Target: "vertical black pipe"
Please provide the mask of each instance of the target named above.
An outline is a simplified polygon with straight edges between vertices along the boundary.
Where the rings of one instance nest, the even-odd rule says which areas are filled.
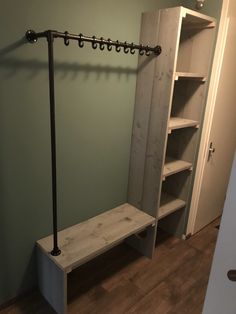
[[[49,83],[50,105],[50,117],[51,139],[51,156],[52,178],[52,188],[53,222],[53,249],[50,253],[54,256],[60,255],[61,251],[58,247],[57,221],[57,183],[56,160],[56,137],[55,114],[55,104],[54,81],[54,68],[53,45],[53,34],[50,30],[47,33],[48,48],[49,72]]]

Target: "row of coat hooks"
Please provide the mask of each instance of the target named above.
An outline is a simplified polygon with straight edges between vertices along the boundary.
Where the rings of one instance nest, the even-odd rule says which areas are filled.
[[[63,32],[53,31],[46,31],[41,33],[37,33],[32,30],[28,30],[26,33],[26,37],[29,42],[34,43],[36,42],[38,38],[43,37],[47,37],[49,32],[55,38],[59,37],[64,39],[64,43],[67,47],[71,40],[77,40],[80,48],[84,48],[84,42],[91,42],[93,50],[98,48],[103,51],[106,45],[108,51],[112,51],[112,47],[114,46],[116,52],[121,52],[123,47],[123,52],[127,54],[129,53],[134,54],[137,49],[140,55],[144,55],[149,56],[153,53],[158,56],[161,52],[161,46],[150,47],[149,45],[145,46],[141,44],[137,44],[117,41],[114,41],[109,38],[105,39],[102,37],[98,38],[95,36],[90,37],[88,36],[84,36],[81,32],[79,35],[71,34],[67,31]]]

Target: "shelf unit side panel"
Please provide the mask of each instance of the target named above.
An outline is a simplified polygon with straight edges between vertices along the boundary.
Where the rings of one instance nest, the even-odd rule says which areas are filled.
[[[142,205],[145,211],[157,217],[157,209],[159,205],[162,180],[162,174],[164,163],[168,130],[168,122],[170,114],[174,84],[175,69],[177,61],[177,48],[179,43],[180,31],[180,8],[173,8],[160,10],[160,19],[159,26],[158,41],[162,47],[162,53],[156,62],[156,67],[155,71],[151,105],[151,109],[149,129],[147,150],[145,166],[144,187]]]
[[[191,39],[187,40],[188,38],[188,36],[184,33],[183,35],[183,31],[181,32],[180,41],[179,50],[177,62],[177,71],[182,72],[191,72],[189,71],[191,63],[192,47],[192,41]]]
[[[146,151],[150,117],[151,103],[153,84],[153,78],[155,74],[155,68],[156,56],[151,57],[139,56],[136,89],[134,113],[131,147],[128,190],[128,202],[139,209],[143,209],[142,204],[143,186],[145,166]],[[155,12],[142,13],[140,37],[140,42],[145,45],[155,45],[159,44],[157,36],[158,30],[159,14],[158,11]]]
[[[190,118],[197,120],[201,123],[203,111],[204,111],[204,107],[206,98],[206,91],[207,83],[201,84],[193,84],[193,82],[189,82],[189,83],[186,89],[187,95],[188,95],[185,104],[183,112],[183,117]]]

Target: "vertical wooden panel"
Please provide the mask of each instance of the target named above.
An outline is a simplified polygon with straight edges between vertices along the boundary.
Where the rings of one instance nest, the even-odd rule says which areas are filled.
[[[54,262],[43,253],[41,249],[37,248],[38,268],[38,282],[40,291],[45,298],[53,308],[58,314],[67,314],[67,274],[60,269]]]
[[[126,242],[128,244],[141,253],[145,256],[151,258],[152,258],[154,252],[156,236],[156,225],[152,225],[154,226],[149,226],[146,230],[145,235],[144,233],[143,237],[139,235],[132,236],[127,239]]]
[[[156,61],[155,74],[153,78],[153,86],[151,108],[150,116],[148,140],[145,164],[144,189],[143,190],[142,209],[152,215],[157,216],[157,208],[159,204],[162,179],[162,172],[165,156],[166,145],[167,137],[168,121],[170,113],[174,83],[174,76],[177,59],[177,52],[180,34],[181,18],[179,6],[178,8],[160,10],[158,37],[158,41],[162,48],[162,53]]]
[[[151,57],[141,56],[140,55],[138,63],[138,68],[135,103],[133,127],[132,138],[129,176],[128,195],[128,202],[137,208],[142,209],[142,200],[145,166],[146,153],[148,137],[151,106],[152,101],[153,79],[155,72],[155,68],[156,56]],[[153,12],[149,13],[143,13],[142,18],[140,40],[142,44],[156,45],[159,44],[157,36],[158,32],[158,12]]]
[[[164,163],[167,128],[167,123],[170,110],[170,105],[172,100],[173,82],[177,53],[176,49],[178,44],[180,29],[180,8],[175,8],[170,10],[166,9],[153,13],[144,13],[142,18],[141,35],[140,41],[144,43],[144,38],[151,44],[160,44],[163,50],[160,56],[151,60],[139,58],[139,68],[137,80],[134,118],[132,140],[129,181],[128,198],[128,202],[150,214],[157,218],[157,205],[159,197],[158,193],[163,163]]]

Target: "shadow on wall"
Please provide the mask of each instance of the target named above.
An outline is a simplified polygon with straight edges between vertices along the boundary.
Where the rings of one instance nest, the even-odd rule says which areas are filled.
[[[5,300],[0,300],[0,303],[10,298],[16,293],[12,291],[16,281],[14,277],[19,276],[20,285],[17,284],[18,293],[20,294],[29,288],[34,286],[36,282],[36,257],[34,245],[35,239],[31,238],[24,242],[20,233],[17,236],[17,232],[13,231],[13,221],[17,219],[12,216],[12,223],[6,213],[5,197],[7,202],[8,195],[6,187],[9,187],[9,181],[13,179],[8,176],[8,171],[5,176],[1,174],[0,183],[0,189],[3,194],[1,198],[0,223],[0,237],[2,242],[1,249],[4,254],[0,260],[1,270],[2,268],[0,283],[0,297],[3,297]],[[47,61],[42,61],[35,59],[27,59],[27,55],[24,60],[9,55],[18,49],[24,47],[25,44],[29,44],[23,37],[21,39],[1,49],[0,50],[0,59],[1,75],[3,79],[9,79],[25,70],[27,74],[26,79],[30,79],[35,78],[39,71],[47,71],[48,67]],[[56,74],[63,79],[72,74],[72,79],[74,79],[82,72],[85,76],[86,80],[91,73],[97,74],[97,80],[104,73],[108,79],[110,74],[116,74],[119,79],[123,75],[127,75],[127,80],[130,75],[136,75],[137,69],[129,67],[114,67],[107,65],[103,66],[99,65],[84,64],[65,62],[55,62],[55,66]],[[25,256],[22,260],[26,260],[25,265],[18,267],[23,269],[22,273],[17,274],[17,269],[14,273],[11,270],[17,262],[17,258],[20,254]],[[12,243],[12,238],[8,238],[11,232],[17,237],[16,243]],[[17,137],[8,138],[4,135],[8,141],[17,142]],[[17,191],[20,183],[21,185],[21,180],[14,183]],[[2,108],[7,107],[7,103],[1,102]],[[2,159],[6,157],[3,146]],[[11,207],[13,213],[18,209]],[[18,112],[14,111],[14,116],[18,116]],[[14,126],[15,121],[14,119],[10,122]],[[14,110],[13,103],[11,110]],[[19,147],[20,150],[26,147]],[[27,93],[27,90],[21,92]],[[2,127],[4,131],[5,124]],[[5,165],[2,162],[0,166]],[[7,128],[11,129],[8,124]],[[5,117],[2,114],[2,119]]]
[[[20,47],[27,43],[26,39],[24,37],[19,40],[1,49],[0,50],[0,57],[4,57],[4,56]]]
[[[15,272],[12,273],[11,269],[12,265],[12,260],[17,259],[17,255],[18,257],[22,248],[22,254],[25,254],[25,250],[24,245],[20,239],[20,235],[16,236],[15,244],[11,238],[11,242],[9,245],[9,239],[6,234],[4,226],[6,222],[3,211],[0,211],[0,219],[1,225],[0,230],[1,244],[1,250],[3,253],[0,262],[1,271],[0,290],[1,295],[0,304],[5,302],[7,300],[12,298],[12,285],[14,285],[14,280]],[[27,262],[24,266],[24,270],[20,276],[21,280],[16,295],[24,294],[25,292],[29,290],[29,286],[31,289],[36,288],[37,279],[36,262],[36,247],[32,239],[32,248]],[[12,252],[13,247],[16,249]]]
[[[66,62],[62,62],[54,61],[55,73],[60,75],[60,79],[64,79],[72,73],[71,80],[75,79],[80,73],[84,73],[84,80],[88,80],[90,73],[96,73],[97,75],[96,79],[99,80],[101,75],[105,74],[108,80],[110,74],[117,74],[119,80],[121,77],[121,75],[126,75],[128,80],[129,75],[135,75],[152,60],[157,56],[153,55],[145,59],[139,67],[140,68],[122,67],[116,67],[108,65],[99,65],[101,64],[93,65],[88,63],[84,64]],[[7,79],[13,77],[20,69],[24,70],[26,69],[30,71],[30,75],[27,77],[30,79],[34,78],[40,70],[48,70],[48,62],[41,61],[34,59],[29,59],[25,60],[14,58],[5,57],[7,54],[24,45],[29,43],[24,37],[18,41],[7,46],[0,50],[0,66],[7,71],[3,78]]]
[[[110,74],[117,74],[119,79],[124,73],[127,77],[130,75],[136,75],[137,71],[137,68],[125,67],[116,67],[108,65],[93,65],[88,63],[84,64],[65,62],[61,62],[55,61],[54,63],[56,75],[60,74],[60,80],[65,78],[72,73],[71,79],[76,79],[79,73],[84,73],[84,80],[88,79],[90,73],[96,73],[97,75],[96,79],[98,80],[101,75],[105,74],[108,80]],[[23,60],[22,59],[6,57],[7,54],[24,45],[28,43],[24,37],[18,41],[7,46],[0,50],[0,65],[2,68],[8,70],[4,76],[5,79],[10,78],[16,74],[20,69],[24,70],[26,69],[30,71],[30,76],[29,74],[28,79],[34,78],[40,70],[48,70],[48,62],[40,61],[35,59],[31,59]]]
[[[84,80],[88,79],[90,73],[97,73],[97,81],[101,75],[105,73],[107,80],[112,72],[113,73],[117,74],[120,80],[121,75],[126,74],[128,79],[129,74],[136,74],[138,70],[131,68],[123,67],[116,67],[96,65],[64,62],[55,62],[55,71],[57,75],[60,74],[60,80],[65,78],[72,73],[71,80],[76,79],[79,73],[84,72]],[[28,60],[21,60],[14,58],[2,58],[0,61],[0,65],[2,68],[6,68],[8,72],[6,73],[5,78],[10,78],[16,74],[19,69],[28,69],[32,73],[28,76],[28,80],[34,78],[37,74],[39,70],[46,70],[48,67],[48,63],[34,59]]]
[[[21,187],[24,194],[16,207],[14,201],[11,210],[12,215],[10,220],[7,210],[9,195],[7,190],[12,188],[11,178],[8,171],[4,174],[1,170],[0,183],[0,190],[3,194],[1,198],[0,223],[0,236],[2,243],[1,249],[4,254],[0,261],[2,271],[0,283],[0,297],[4,296],[5,299],[10,299],[17,289],[19,294],[36,284],[36,256],[34,246],[35,240],[38,230],[30,231],[28,232],[24,231],[24,238],[19,231],[17,236],[17,231],[13,229],[13,220],[17,227],[22,225],[23,217],[20,222],[16,221],[15,212],[25,206],[29,207],[30,202],[25,202],[23,198],[26,194],[25,187]],[[1,49],[0,50],[0,60],[1,74],[3,81],[11,78],[23,71],[29,80],[37,76],[39,71],[47,72],[48,66],[47,60],[27,59],[27,56],[22,57],[10,56],[18,49],[23,48],[25,44],[30,45],[24,38],[21,39]],[[32,118],[31,116],[33,109],[28,103],[25,108],[21,113],[21,106],[15,106],[14,102],[3,102],[0,104],[4,110],[11,113],[14,112],[14,116],[9,125],[9,115],[5,115],[1,114],[2,119],[6,118],[5,122],[2,126],[3,133],[1,134],[10,146],[6,145],[6,152],[4,147],[0,156],[3,160],[9,158],[10,154],[23,149],[27,150],[30,144],[26,141],[22,141],[22,137],[27,136],[28,131],[24,128],[20,133],[18,138],[18,128],[22,126],[15,126],[16,121],[25,115],[26,122]],[[91,73],[95,74],[98,80],[103,73],[108,78],[111,74],[123,79],[124,74],[128,78],[131,76],[136,76],[137,68],[127,67],[119,67],[107,65],[101,65],[83,64],[68,62],[57,62],[55,64],[56,75],[60,78],[65,78],[69,75],[74,79],[82,72],[85,76],[85,81]],[[22,180],[20,179],[14,181],[14,188],[19,193]],[[147,65],[155,56],[145,58],[139,70]],[[12,272],[13,267],[18,263],[17,259],[18,255],[22,257],[19,262],[19,268]],[[13,160],[17,158],[13,155],[13,159],[7,162],[7,166],[11,168]],[[27,93],[27,83],[24,91],[20,89],[20,93]],[[9,149],[17,143],[17,149],[11,150]],[[25,169],[16,173],[24,175]],[[16,237],[17,242],[13,243],[12,237]],[[4,165],[1,161],[0,168]],[[9,150],[9,156],[5,155]],[[16,163],[18,169],[20,164]],[[18,84],[16,79],[14,84]],[[13,236],[9,238],[9,233]],[[32,111],[28,110],[30,106]],[[22,142],[25,146],[21,146]],[[31,232],[35,236],[30,235]],[[16,286],[16,289],[11,287]],[[10,172],[12,174],[14,170]]]
[[[37,282],[37,273],[36,268],[37,270],[36,257],[37,249],[35,245],[30,256],[27,266],[26,264],[26,266],[24,274],[23,273],[21,284],[19,288],[18,294],[20,294],[23,292],[28,290],[29,284],[30,282],[32,288],[36,287],[35,283]]]

